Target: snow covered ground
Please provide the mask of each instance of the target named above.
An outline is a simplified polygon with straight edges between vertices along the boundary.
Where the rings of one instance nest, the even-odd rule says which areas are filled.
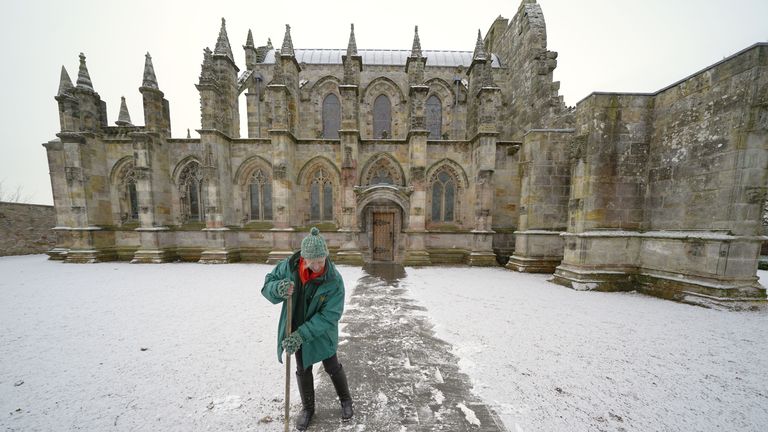
[[[715,311],[632,293],[579,292],[547,282],[550,275],[517,274],[504,269],[456,268],[407,269],[406,285],[413,297],[430,312],[437,336],[453,345],[463,371],[472,377],[476,392],[499,413],[510,431],[768,431],[768,313]],[[768,272],[759,271],[764,286],[768,281]]]
[[[275,418],[282,413],[285,368],[276,361],[276,324],[280,309],[263,298],[259,291],[270,266],[247,264],[216,265],[212,266],[193,264],[134,265],[123,263],[76,265],[47,261],[43,255],[0,258],[0,431],[169,431],[282,430],[282,423]],[[343,277],[353,284],[363,272],[357,267],[342,268]]]
[[[0,258],[0,431],[160,431],[237,430],[282,431],[283,368],[275,359],[275,328],[279,309],[262,298],[258,290],[271,266],[248,264],[206,266],[195,264],[131,265],[124,263],[73,265],[50,261],[39,255]],[[500,414],[510,431],[768,431],[768,313],[715,311],[629,293],[577,292],[548,283],[544,275],[519,274],[504,269],[450,268],[409,268],[402,284],[432,319],[438,336],[451,343],[463,369],[473,380],[476,392]],[[349,297],[362,269],[341,266]]]

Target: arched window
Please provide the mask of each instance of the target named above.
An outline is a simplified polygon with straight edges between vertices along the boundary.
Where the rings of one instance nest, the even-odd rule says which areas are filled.
[[[426,102],[426,118],[427,128],[429,131],[428,139],[432,139],[434,140],[441,139],[442,115],[442,105],[440,99],[435,95],[431,95]]]
[[[454,221],[454,212],[456,192],[456,187],[452,176],[444,170],[438,173],[432,186],[432,221],[437,222],[450,222]]]
[[[130,212],[130,217],[129,215],[130,220],[138,220],[138,200],[136,187],[136,183],[134,179],[130,179],[132,180],[128,182],[128,197]]]
[[[118,185],[120,197],[120,215],[122,222],[138,221],[139,207],[137,189],[137,182],[134,168],[132,163],[129,163],[124,166],[119,175]]]
[[[250,210],[250,220],[272,220],[272,181],[261,169],[257,169],[251,176],[249,180]]]
[[[381,94],[375,99],[373,109],[373,129],[374,139],[385,138],[391,138],[392,134],[391,131],[391,104],[389,98],[385,95]]]
[[[331,221],[333,218],[333,187],[331,179],[326,170],[321,168],[313,174],[310,189],[310,217],[312,221]]]
[[[323,138],[332,139],[339,139],[340,119],[341,111],[339,99],[335,94],[331,93],[324,98],[322,108],[323,130]]]
[[[182,218],[185,222],[190,221],[204,221],[204,203],[202,199],[203,195],[203,178],[199,163],[195,162],[190,162],[183,169],[179,177],[179,190],[181,198]]]

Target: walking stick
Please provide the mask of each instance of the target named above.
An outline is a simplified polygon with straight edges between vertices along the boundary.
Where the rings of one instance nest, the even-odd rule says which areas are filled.
[[[284,431],[289,432],[290,412],[290,387],[291,353],[290,355],[286,349],[286,359],[285,363],[286,367],[285,384],[285,414]],[[286,318],[285,335],[286,339],[291,334],[292,320],[292,295],[289,295],[286,300],[287,314]]]

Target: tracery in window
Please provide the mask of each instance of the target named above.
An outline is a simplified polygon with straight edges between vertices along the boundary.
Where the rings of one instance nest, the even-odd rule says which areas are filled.
[[[183,168],[179,177],[179,189],[181,201],[182,218],[184,222],[193,221],[203,221],[205,212],[203,198],[203,180],[202,171],[199,163],[194,161],[189,163]]]
[[[324,168],[320,168],[313,174],[310,186],[310,219],[313,221],[333,221],[333,185],[330,177],[328,173]]]
[[[456,183],[452,176],[445,170],[441,170],[435,177],[432,187],[432,221],[437,222],[450,222],[454,221],[454,213],[456,194]]]
[[[264,173],[261,169],[257,169],[250,177],[248,183],[250,202],[250,219],[263,221],[272,220],[272,182],[270,177]]]

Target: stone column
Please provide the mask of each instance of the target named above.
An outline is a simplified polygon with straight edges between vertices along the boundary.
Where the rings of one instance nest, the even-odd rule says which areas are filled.
[[[643,207],[646,194],[649,118],[654,100],[649,96],[605,94],[592,96],[581,103],[577,111],[577,126],[571,152],[571,192],[569,204],[568,230],[564,235],[564,258],[557,268],[553,280],[557,283],[578,289],[613,290],[633,289],[633,277],[638,272],[640,261],[641,238],[638,233],[643,227],[644,212]]]
[[[294,193],[295,185],[294,181],[295,175],[293,165],[295,150],[295,140],[289,129],[289,120],[288,103],[291,96],[286,86],[282,84],[272,84],[268,88],[272,103],[273,121],[269,133],[272,143],[274,226],[271,230],[273,234],[273,249],[268,256],[268,263],[276,263],[285,258],[289,257],[294,252],[292,242],[294,230],[291,224],[295,198]]]
[[[561,235],[567,228],[568,210],[568,201],[570,194],[570,142],[573,136],[573,129],[543,129],[532,130],[525,134],[520,153],[519,163],[522,180],[518,229],[515,233],[515,251],[506,268],[523,272],[552,273],[562,260],[563,252],[563,241]]]
[[[341,128],[339,132],[341,147],[343,153],[342,166],[341,196],[342,204],[341,227],[340,232],[344,233],[344,237],[336,256],[336,262],[346,264],[363,265],[363,257],[359,245],[359,238],[360,230],[357,215],[357,198],[354,189],[358,182],[358,175],[359,132],[357,123],[358,113],[358,85],[341,85],[339,87],[342,98],[342,117]]]
[[[403,264],[410,266],[430,265],[431,261],[426,246],[426,189],[427,139],[429,132],[426,128],[424,105],[429,87],[422,85],[413,85],[410,89],[410,130],[408,134],[410,169],[410,185],[413,189],[410,199],[409,219],[406,231],[408,235],[406,245],[406,254]]]
[[[204,197],[206,226],[203,230],[206,237],[206,245],[201,254],[200,263],[227,263],[239,260],[237,237],[228,226],[234,224],[231,198],[232,194],[231,174],[229,168],[229,137],[218,131],[200,130],[201,142],[203,146],[203,159]]]
[[[472,141],[474,157],[475,189],[475,225],[472,231],[472,249],[468,258],[468,264],[472,266],[496,266],[496,258],[493,247],[492,213],[495,187],[493,175],[496,167],[496,143],[498,139],[497,122],[498,114],[501,103],[501,89],[491,82],[486,82],[477,92],[475,101],[477,116],[477,133]]]
[[[136,229],[140,234],[140,245],[131,262],[136,263],[158,263],[167,262],[175,259],[174,244],[174,238],[167,225],[169,221],[166,217],[158,216],[158,203],[161,207],[160,214],[170,214],[170,203],[162,200],[164,190],[167,189],[168,169],[167,146],[163,145],[161,136],[154,132],[135,132],[130,135],[133,141],[134,167],[139,213],[139,220],[140,226]]]

